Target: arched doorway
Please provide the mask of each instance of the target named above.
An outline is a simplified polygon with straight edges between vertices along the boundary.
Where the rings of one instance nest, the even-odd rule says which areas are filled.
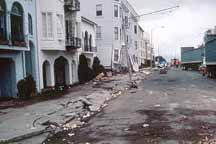
[[[65,58],[61,56],[60,58],[59,56],[59,58],[55,60],[54,68],[55,74],[55,85],[57,86],[61,86],[68,85],[69,83],[69,65],[67,59],[65,59]]]
[[[20,3],[16,2],[15,2],[12,7],[11,14],[11,35],[12,43],[15,45],[19,44],[19,42],[24,42],[24,20],[23,16],[24,14],[23,9]]]
[[[44,88],[49,88],[47,87],[51,86],[51,76],[50,63],[47,61],[46,60],[43,64],[43,82]]]
[[[0,74],[0,97],[7,97],[16,96],[16,79],[15,64],[13,60],[8,58],[0,58],[0,67],[1,65]]]
[[[30,51],[26,51],[25,54],[25,59],[26,71],[26,75],[32,75],[34,78],[34,74],[35,68],[34,70],[35,66],[35,49],[34,45],[30,40],[29,45]]]
[[[4,0],[0,0],[0,41],[2,41],[6,40],[6,5]]]

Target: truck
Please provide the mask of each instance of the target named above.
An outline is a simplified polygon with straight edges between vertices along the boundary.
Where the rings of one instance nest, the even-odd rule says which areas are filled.
[[[204,51],[204,46],[201,46],[197,48],[191,47],[182,47],[181,50],[181,66],[183,69],[184,70],[190,70],[188,69],[195,70],[199,70],[199,68],[202,64],[203,63]]]
[[[205,56],[204,60],[203,65],[206,66],[206,72],[209,78],[216,78],[216,34],[206,34],[204,38],[205,44],[205,49],[204,54],[205,52]]]
[[[194,70],[199,70],[203,75],[207,75],[210,78],[216,78],[216,32],[207,31],[205,34],[204,39],[204,44],[199,47],[200,48],[188,47],[182,47],[181,50],[181,55],[182,63],[181,65],[184,71],[185,70],[191,69]]]

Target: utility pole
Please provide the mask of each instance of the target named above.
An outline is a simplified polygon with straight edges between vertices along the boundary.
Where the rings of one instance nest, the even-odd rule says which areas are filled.
[[[129,72],[129,80],[132,84],[132,69],[131,65],[130,56],[128,50],[127,36],[126,32],[127,26],[126,21],[124,18],[122,28],[124,35],[124,44],[122,44],[122,46],[125,50],[127,61],[128,68]],[[166,11],[170,11],[174,9],[181,7],[179,6],[173,6],[175,7],[170,7],[168,8],[155,11],[148,13],[142,14],[135,17],[135,18],[139,18],[144,16],[151,15],[159,13]],[[152,67],[152,63],[153,53],[152,55],[153,51],[152,35],[151,33],[151,69]],[[128,18],[127,20],[129,24],[129,20],[133,18],[129,17]]]
[[[127,60],[127,64],[129,72],[129,81],[132,82],[132,70],[131,65],[130,58],[128,50],[128,45],[126,31],[127,23],[126,25],[126,20],[123,20],[122,31],[123,31],[124,39],[124,43],[122,45],[123,49],[125,49],[126,58]]]

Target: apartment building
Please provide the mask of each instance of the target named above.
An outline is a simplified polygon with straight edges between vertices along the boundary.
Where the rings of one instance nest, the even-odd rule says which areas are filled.
[[[102,64],[108,69],[113,69],[117,70],[121,68],[122,64],[122,57],[124,53],[122,49],[122,44],[127,37],[127,44],[131,59],[132,64],[138,64],[138,56],[137,58],[138,50],[138,19],[138,15],[131,5],[129,4],[127,0],[92,0],[90,1],[80,0],[81,4],[81,13],[87,18],[93,20],[96,24],[97,22],[96,36],[97,50],[97,54],[100,59]],[[126,20],[128,25],[126,32],[126,38],[124,40],[123,24]]]
[[[78,78],[77,73],[79,56],[81,52],[81,29],[80,2],[77,0],[37,0],[37,10],[38,42],[38,47],[39,65],[40,85],[40,89],[42,89],[57,86],[71,85],[78,82]]]
[[[0,74],[0,97],[17,96],[17,83],[22,79],[28,75],[32,75],[37,83],[37,87],[39,88],[38,68],[37,49],[37,45],[36,38],[37,40],[36,21],[36,0],[1,0],[0,3],[0,67],[1,65]]]
[[[94,58],[95,57],[96,57],[97,48],[96,43],[96,32],[97,24],[91,20],[83,16],[81,18],[82,23],[81,21],[82,40],[82,54],[85,55],[88,63],[89,67],[92,67],[93,62]],[[81,5],[82,7],[82,4]]]

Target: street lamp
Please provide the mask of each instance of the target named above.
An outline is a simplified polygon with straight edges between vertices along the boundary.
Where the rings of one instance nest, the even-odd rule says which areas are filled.
[[[151,55],[150,61],[151,59],[150,64],[151,70],[153,66],[153,64],[152,64],[154,60],[153,55],[154,48],[153,39],[153,31],[156,29],[162,28],[160,29],[166,28],[163,26],[159,26],[161,27],[155,27],[151,29],[151,38],[150,40],[151,52],[150,56]],[[159,52],[159,49],[158,47],[158,51]],[[158,53],[158,55],[160,54]]]

